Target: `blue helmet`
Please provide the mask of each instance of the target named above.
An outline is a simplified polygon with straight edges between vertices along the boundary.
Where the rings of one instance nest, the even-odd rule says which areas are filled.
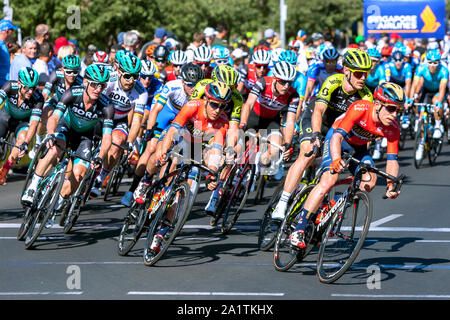
[[[372,48],[367,50],[367,54],[372,58],[380,59],[381,57],[381,55],[380,50],[379,52],[376,48]]]
[[[331,61],[336,60],[339,56],[339,55],[338,51],[334,48],[329,48],[324,51],[323,50],[322,56],[324,61]]]
[[[279,63],[281,61],[285,61],[291,64],[296,65],[297,61],[297,54],[294,52],[289,50],[285,50],[279,55],[278,59]]]
[[[215,60],[220,59],[228,59],[230,56],[230,50],[227,48],[220,46],[214,46],[212,52],[213,50],[213,57]]]
[[[426,57],[427,61],[440,61],[441,59],[441,55],[439,50],[433,49],[435,50],[430,50],[426,53]]]

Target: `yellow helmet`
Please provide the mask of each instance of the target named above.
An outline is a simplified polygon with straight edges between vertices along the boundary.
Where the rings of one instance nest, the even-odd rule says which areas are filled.
[[[343,65],[353,72],[360,71],[366,72],[371,70],[372,65],[372,61],[368,54],[364,51],[359,49],[354,48],[350,48],[344,55],[343,58]]]
[[[236,69],[231,66],[227,65],[221,65],[215,67],[212,72],[211,77],[214,81],[218,81],[226,84],[230,86],[231,86],[235,85],[238,81],[239,76],[237,71],[236,70]]]

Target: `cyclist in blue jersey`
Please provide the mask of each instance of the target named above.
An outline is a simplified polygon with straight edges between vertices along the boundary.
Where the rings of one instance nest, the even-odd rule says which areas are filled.
[[[140,73],[139,80],[143,87],[147,90],[148,96],[147,103],[144,110],[144,114],[142,124],[145,124],[148,118],[150,112],[151,106],[155,97],[162,91],[163,85],[155,76],[158,71],[156,66],[154,62],[150,60],[142,60],[142,68]]]
[[[366,86],[373,92],[376,87],[381,83],[386,81],[386,77],[385,68],[383,64],[384,63],[380,63],[381,53],[376,49],[374,48],[366,50],[368,54],[372,60],[372,68],[366,80]]]
[[[414,78],[409,98],[407,101],[408,108],[413,101],[416,102],[430,103],[435,105],[434,113],[435,125],[435,129],[433,132],[433,138],[440,139],[444,130],[442,123],[443,111],[442,103],[446,95],[449,73],[448,69],[440,63],[441,57],[439,50],[429,50],[426,54],[427,63],[421,64],[417,69]],[[416,159],[421,159],[423,155],[424,145],[422,142],[418,148],[416,154]],[[419,110],[415,109],[416,117],[419,112],[416,122],[415,128],[417,132],[418,119],[420,119],[424,111],[421,107]]]

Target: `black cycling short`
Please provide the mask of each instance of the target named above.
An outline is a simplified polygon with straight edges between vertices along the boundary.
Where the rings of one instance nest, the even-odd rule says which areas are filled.
[[[18,133],[23,129],[28,129],[29,125],[29,123],[28,122],[15,119],[8,114],[5,110],[6,109],[0,109],[0,137],[4,138],[7,134],[9,132],[14,132],[14,136],[17,137]]]
[[[304,110],[302,114],[301,120],[299,126],[299,138],[300,144],[305,141],[311,141],[313,131],[312,126],[312,116],[315,104],[315,99],[312,99]],[[328,126],[324,125],[323,121],[322,120],[322,125],[321,132],[322,136],[326,136],[327,132],[328,132],[329,128]]]
[[[253,129],[257,131],[263,130],[267,130],[267,135],[277,132],[281,134],[281,129],[280,131],[281,123],[281,115],[279,114],[274,118],[264,118],[258,115],[252,110],[251,110],[248,118],[247,125],[247,129]]]

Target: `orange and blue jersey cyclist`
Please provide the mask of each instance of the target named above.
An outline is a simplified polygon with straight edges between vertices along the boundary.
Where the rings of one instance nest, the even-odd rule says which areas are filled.
[[[353,157],[365,163],[374,165],[368,150],[368,143],[378,138],[386,137],[388,141],[386,172],[397,178],[399,169],[398,158],[398,145],[400,134],[400,126],[397,120],[397,113],[405,101],[404,91],[399,85],[389,82],[384,82],[375,89],[374,102],[363,100],[355,101],[349,108],[346,113],[338,118],[328,132],[324,142],[323,157],[321,167],[325,169],[320,181],[311,192],[305,202],[299,222],[291,236],[291,246],[297,249],[305,248],[304,231],[309,220],[319,208],[325,196],[337,182],[339,173],[343,171],[345,164],[340,155],[343,151],[354,152]],[[362,175],[360,189],[369,192],[376,186],[377,175],[369,172]],[[387,181],[386,196],[392,199],[396,198],[400,193],[394,191],[392,181]],[[359,168],[349,166],[350,170],[354,175]]]

